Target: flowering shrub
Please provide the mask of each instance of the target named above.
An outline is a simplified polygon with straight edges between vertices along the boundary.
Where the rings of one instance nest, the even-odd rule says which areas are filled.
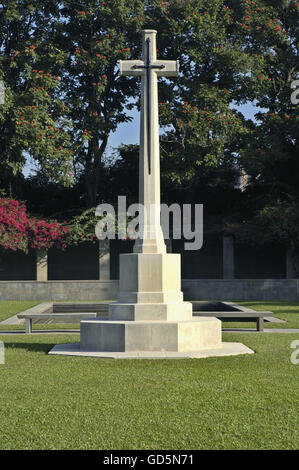
[[[97,243],[98,239],[95,233],[95,228],[100,218],[95,215],[95,208],[88,209],[81,214],[73,218],[68,225],[62,224],[56,221],[49,221],[28,216],[27,213],[26,205],[22,202],[6,198],[0,198],[0,248],[4,249],[19,250],[27,252],[29,248],[36,249],[49,248],[53,247],[63,250],[69,245],[78,245],[85,242],[90,242]],[[132,229],[127,234],[125,225],[125,235],[121,238],[124,240],[132,240],[136,237]],[[118,232],[118,223],[117,218],[112,218],[111,223],[115,229],[116,235]]]
[[[54,221],[48,221],[31,217],[28,216],[25,204],[15,200],[4,198],[0,198],[0,248],[26,251],[30,248],[37,249],[55,247],[59,249],[65,249],[70,240],[69,233],[69,227]]]
[[[30,218],[28,221],[28,229],[29,241],[30,247],[35,249],[48,248],[55,246],[56,248],[64,250],[67,245],[67,237],[69,233],[69,228],[57,222],[48,222],[44,220],[40,219]]]
[[[27,251],[28,243],[27,228],[28,222],[25,205],[15,200],[0,198],[0,247],[7,249],[11,249],[15,251],[18,249],[23,251]]]

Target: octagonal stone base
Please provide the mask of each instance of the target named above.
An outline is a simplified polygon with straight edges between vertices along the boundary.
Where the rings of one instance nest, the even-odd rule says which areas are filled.
[[[58,345],[51,350],[49,354],[58,354],[110,358],[192,358],[226,356],[240,354],[253,354],[252,350],[240,343],[222,343],[221,332],[221,321],[214,317],[192,317],[192,303],[183,301],[183,295],[181,291],[180,256],[176,254],[139,252],[120,255],[120,282],[117,302],[109,304],[109,318],[86,318],[81,321],[80,336],[80,344],[72,345]]]
[[[62,355],[67,356],[90,357],[110,359],[156,359],[154,360],[163,359],[198,359],[212,357],[234,356],[248,354],[254,354],[254,351],[241,343],[223,342],[221,348],[205,349],[200,351],[180,352],[158,352],[154,351],[144,352],[111,352],[89,351],[84,351],[80,350],[80,343],[76,343],[72,344],[68,343],[64,344],[59,344],[55,346],[49,351],[48,355]]]
[[[114,321],[99,319],[86,319],[81,321],[80,336],[80,351],[121,352],[147,352],[151,351],[164,352],[186,352],[221,348],[222,344],[221,337],[221,321],[215,318],[201,317],[186,321]]]

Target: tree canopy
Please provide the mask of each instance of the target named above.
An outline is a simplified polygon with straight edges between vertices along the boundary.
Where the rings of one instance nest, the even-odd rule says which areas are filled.
[[[200,202],[206,205],[206,212],[214,221],[235,223],[252,220],[279,207],[294,207],[298,202],[298,105],[291,102],[292,84],[298,76],[298,29],[299,3],[295,0],[170,0],[110,0],[105,2],[93,0],[74,2],[70,0],[29,2],[24,0],[6,0],[0,3],[0,78],[5,83],[5,104],[0,106],[0,190],[11,198],[27,199],[30,212],[69,218],[101,202],[114,202],[117,191],[137,197],[138,147],[120,147],[117,159],[106,158],[109,138],[119,125],[129,121],[128,110],[139,107],[139,81],[132,77],[119,77],[118,59],[137,59],[141,52],[140,30],[149,28],[158,30],[157,42],[159,58],[177,59],[180,63],[180,77],[173,79],[159,79],[159,107],[161,130],[162,197],[165,202]],[[245,118],[237,106],[248,103],[257,106],[256,120]],[[241,169],[251,176],[245,191],[235,188],[236,176]],[[26,164],[36,165],[36,176],[25,178],[22,172]]]

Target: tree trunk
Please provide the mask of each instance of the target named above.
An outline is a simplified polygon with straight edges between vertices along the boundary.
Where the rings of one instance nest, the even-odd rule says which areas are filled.
[[[96,137],[89,142],[89,146],[87,160],[85,175],[85,180],[86,202],[87,208],[94,207],[98,204],[98,197],[100,182],[100,178],[102,161],[102,157],[105,150],[107,146],[109,134],[106,134],[103,139],[100,147],[98,147],[98,141]]]

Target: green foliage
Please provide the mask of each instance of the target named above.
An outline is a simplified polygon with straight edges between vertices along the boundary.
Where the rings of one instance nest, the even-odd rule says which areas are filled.
[[[278,201],[274,206],[266,205],[251,219],[241,223],[227,224],[225,231],[227,234],[232,233],[237,237],[238,241],[256,245],[271,244],[280,243],[288,247],[294,252],[298,251],[299,247],[299,207],[298,202],[282,201]]]
[[[95,234],[95,228],[99,218],[95,214],[95,208],[89,208],[78,215],[73,217],[69,225],[70,229],[71,243],[69,244],[76,245],[86,242],[96,242],[97,238]]]
[[[291,103],[292,83],[298,76],[298,33],[299,5],[297,1],[279,2],[270,1],[264,6],[258,21],[253,20],[254,12],[250,6],[255,2],[247,2],[247,31],[249,46],[257,59],[252,79],[254,87],[252,96],[263,110],[256,115],[258,121],[243,139],[239,150],[240,164],[251,177],[245,196],[246,206],[244,211],[247,215],[237,229],[238,236],[259,243],[278,241],[286,245],[295,251],[299,248],[298,229],[299,171],[298,162],[298,105]]]
[[[248,136],[241,151],[241,162],[244,167],[253,177],[252,183],[259,185],[263,184],[268,191],[270,185],[273,198],[298,194],[298,181],[295,176],[298,168],[296,155],[298,151],[298,106],[291,103],[292,83],[298,76],[298,53],[297,49],[298,37],[299,4],[293,1],[287,2],[272,2],[263,10],[263,23],[262,27],[250,23],[249,38],[255,52],[259,58],[254,73],[255,93],[254,97],[259,105],[266,110],[257,114],[259,122]]]
[[[78,9],[78,5],[71,1],[63,2],[61,12],[65,20],[63,24],[58,17],[55,27],[54,41],[58,49],[62,49],[67,56],[67,60],[63,68],[64,79],[62,85],[73,126],[70,132],[74,150],[76,155],[75,164],[77,177],[84,179],[87,206],[94,206],[98,202],[100,186],[100,176],[103,171],[103,155],[107,146],[109,135],[116,130],[117,126],[121,123],[130,121],[126,110],[133,106],[129,100],[137,94],[137,81],[124,77],[120,78],[118,68],[118,61],[139,53],[140,47],[139,31],[142,27],[142,20],[145,2],[141,0],[131,2],[115,0],[100,3],[94,0],[89,0]]]
[[[60,79],[47,72],[50,62],[44,31],[52,25],[50,19],[51,15],[47,8],[47,2],[43,3],[38,10],[22,1],[5,1],[1,3],[0,22],[0,79],[4,80],[5,90],[5,104],[0,106],[0,123],[1,169],[12,181],[16,174],[20,173],[26,161],[26,157],[30,156],[44,174],[51,180],[67,185],[72,184],[72,154],[70,138],[66,130],[66,124],[60,111],[61,104],[57,97]],[[62,60],[56,54],[57,63]]]
[[[37,165],[40,180],[58,184],[59,193],[64,194],[59,186],[75,183],[76,205],[94,207],[100,202],[115,201],[115,189],[136,198],[137,188],[129,179],[136,170],[136,149],[120,149],[121,160],[105,167],[104,159],[109,137],[121,123],[130,121],[127,111],[138,104],[140,82],[132,77],[119,77],[118,63],[119,59],[137,59],[141,52],[140,29],[157,28],[158,58],[179,59],[181,72],[179,78],[159,80],[160,122],[163,127],[161,142],[162,194],[164,199],[179,202],[203,202],[208,213],[222,219],[249,220],[266,206],[275,207],[279,202],[298,201],[298,107],[290,102],[291,82],[296,79],[298,56],[298,18],[299,6],[297,1],[229,0],[173,0],[169,2],[158,0],[144,0],[99,2],[95,0],[75,2],[68,0],[60,2],[44,0],[31,4],[20,0],[2,2],[3,7],[0,13],[0,77],[6,84],[6,103],[0,106],[1,186],[9,196],[27,184],[20,177],[21,170],[30,159]],[[251,175],[250,185],[243,194],[233,189],[237,166]],[[245,119],[235,106],[251,102],[262,108],[255,122]],[[219,207],[210,201],[218,199]],[[93,236],[88,228],[86,237]],[[124,181],[127,174],[129,182]]]
[[[161,88],[161,124],[172,124],[172,129],[166,131],[162,143],[162,158],[169,160],[169,182],[182,187],[190,185],[212,173],[215,168],[231,168],[234,161],[234,153],[238,148],[238,139],[248,131],[243,116],[230,107],[234,99],[242,99],[238,95],[241,80],[253,66],[254,62],[249,51],[244,48],[244,41],[236,39],[237,25],[233,20],[233,11],[223,1],[211,2],[197,0],[188,2],[171,2],[167,12],[163,12],[164,6],[157,2],[153,2],[157,18],[157,29],[162,32],[159,38],[159,56],[179,58],[181,74],[174,82],[165,81]]]
[[[257,135],[264,136],[266,128],[244,120],[241,114],[234,111],[231,106],[255,100],[257,105],[266,108],[272,108],[273,104],[288,117],[291,112],[290,93],[291,81],[295,79],[297,55],[296,49],[298,14],[298,4],[291,2],[285,9],[281,2],[244,1],[212,2],[195,0],[188,2],[171,2],[163,16],[164,7],[157,0],[156,4],[158,30],[163,32],[160,45],[165,56],[179,57],[182,74],[177,84],[176,93],[170,92],[174,84],[165,85],[165,102],[161,103],[162,124],[173,124],[174,129],[166,133],[164,146],[164,158],[171,158],[169,165],[169,180],[174,179],[175,184],[189,185],[195,178],[211,172],[211,167],[224,167],[240,161],[240,156],[252,151],[257,142]],[[272,141],[277,154],[290,142],[296,147],[298,127],[295,122],[296,114],[293,108],[293,119],[284,126],[285,134],[278,136],[281,143],[279,147]],[[241,163],[250,173],[255,162],[248,168],[242,159]],[[288,135],[291,126],[293,135]],[[281,151],[280,158],[284,158]]]
[[[134,238],[135,233],[133,229],[127,230],[128,224],[134,217],[126,215],[126,217],[122,225],[119,227],[121,223],[118,218],[118,214],[109,213],[99,214],[96,213],[96,208],[89,208],[78,215],[73,217],[68,225],[69,231],[68,243],[71,245],[78,245],[84,242],[92,242],[97,243],[99,239],[106,239],[106,232],[110,230],[114,232],[115,235],[125,240]],[[96,233],[95,229],[100,220],[103,220],[103,234]]]

